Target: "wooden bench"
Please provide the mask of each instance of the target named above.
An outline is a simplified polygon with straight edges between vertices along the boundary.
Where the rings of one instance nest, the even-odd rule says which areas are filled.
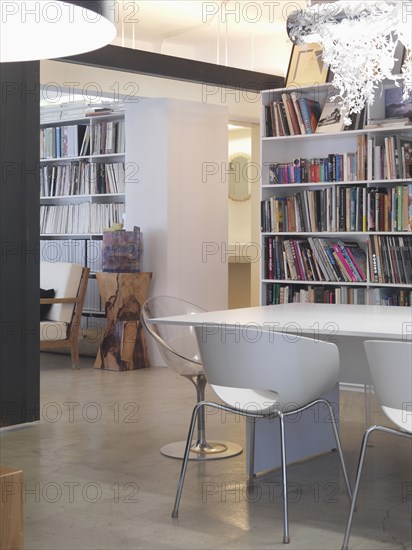
[[[90,269],[77,264],[62,262],[40,262],[40,287],[45,290],[54,289],[55,293],[54,298],[40,298],[40,305],[51,305],[45,319],[40,321],[40,350],[49,350],[65,348],[70,348],[73,368],[80,368],[78,345],[79,329]]]

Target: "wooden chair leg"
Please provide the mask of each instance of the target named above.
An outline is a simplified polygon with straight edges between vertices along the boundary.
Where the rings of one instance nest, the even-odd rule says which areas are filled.
[[[72,368],[75,369],[79,369],[80,367],[80,363],[78,345],[78,341],[76,337],[76,340],[72,342],[71,346],[71,350]]]

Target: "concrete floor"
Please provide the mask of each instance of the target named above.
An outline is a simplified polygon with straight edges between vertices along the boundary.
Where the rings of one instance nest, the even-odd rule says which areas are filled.
[[[35,424],[1,431],[1,464],[22,469],[24,473],[24,506],[25,550],[72,549],[114,550],[121,549],[208,549],[217,548],[258,549],[275,548],[304,549],[337,549],[341,547],[348,511],[348,503],[336,453],[329,453],[289,467],[291,544],[287,547],[282,544],[282,516],[279,471],[257,478],[256,491],[250,496],[245,489],[245,454],[228,459],[189,465],[178,521],[170,518],[181,461],[164,457],[158,452],[161,445],[185,437],[194,396],[193,386],[168,369],[154,368],[124,373],[93,370],[93,358],[82,358],[82,370],[72,371],[68,356],[42,354],[41,389],[41,421]],[[411,549],[412,475],[411,471],[412,447],[409,440],[376,433],[367,455],[366,468],[349,547],[365,550]],[[354,477],[363,429],[362,394],[341,391],[341,437],[351,479]],[[207,415],[208,437],[231,440],[245,446],[244,422],[233,416]],[[376,411],[375,422],[383,422],[384,418]]]

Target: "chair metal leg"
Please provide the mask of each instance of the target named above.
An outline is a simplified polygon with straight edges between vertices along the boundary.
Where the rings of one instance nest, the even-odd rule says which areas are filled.
[[[369,435],[378,427],[372,426],[365,432],[362,443],[360,455],[358,463],[356,478],[352,499],[351,507],[350,511],[346,530],[342,547],[342,550],[347,550],[353,520],[360,483],[362,472],[364,460],[368,443]]]
[[[248,490],[252,490],[254,485],[254,467],[255,445],[255,418],[251,417],[247,417],[247,421],[249,424],[249,441],[248,445],[249,449],[249,471],[248,482],[247,486]]]
[[[342,448],[338,431],[337,426],[336,418],[331,403],[327,400],[319,400],[324,403],[328,407],[332,421],[332,426],[333,430],[340,461],[343,473],[345,483],[350,503],[352,500],[352,491],[344,459]]]
[[[365,431],[371,426],[373,425],[373,384],[364,384],[364,402],[365,424]],[[367,446],[372,447],[373,445],[370,441]]]
[[[287,480],[287,469],[286,456],[285,433],[285,429],[284,418],[283,414],[279,412],[280,427],[281,445],[281,461],[282,479],[283,501],[283,518],[284,532],[283,543],[287,544],[290,542],[289,531],[288,508]]]
[[[184,454],[183,461],[179,478],[178,486],[175,501],[174,507],[172,513],[172,518],[178,518],[178,512],[183,486],[186,473],[190,450],[192,440],[195,426],[196,420],[199,414],[199,409],[203,409],[203,404],[198,402],[193,411],[189,431]]]
[[[356,509],[356,503],[360,484],[364,461],[367,447],[370,446],[368,442],[371,434],[375,431],[382,431],[389,434],[398,435],[402,437],[411,438],[412,434],[383,426],[375,425],[368,428],[364,434],[359,458],[354,489],[352,499],[351,507],[346,530],[342,547],[342,550],[348,550],[348,546],[354,514]]]

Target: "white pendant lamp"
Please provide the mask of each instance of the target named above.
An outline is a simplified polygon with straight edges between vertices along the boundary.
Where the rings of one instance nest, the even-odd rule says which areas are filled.
[[[116,28],[114,24],[114,7],[115,2],[103,0],[80,1],[38,0],[31,1],[7,0],[0,0],[0,62],[15,62],[57,58],[73,55],[99,49],[113,40],[116,35]]]

